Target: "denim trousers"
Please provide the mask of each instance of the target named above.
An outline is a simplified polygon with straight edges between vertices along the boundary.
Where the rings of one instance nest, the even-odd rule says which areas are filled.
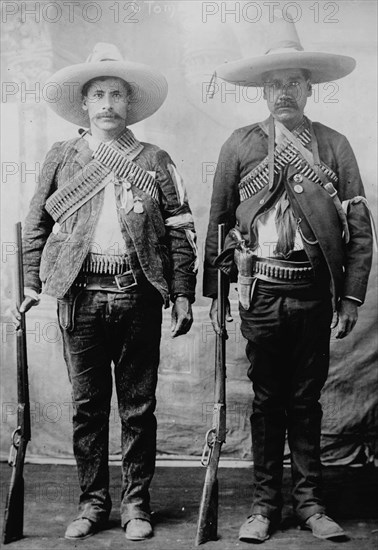
[[[76,297],[72,326],[67,329],[62,328],[64,355],[72,388],[73,413],[73,446],[81,491],[79,507],[79,517],[85,517],[97,523],[105,522],[109,516],[112,504],[109,492],[108,452],[109,448],[109,421],[113,381],[112,376],[112,362],[118,402],[118,410],[121,421],[122,473],[121,512],[122,527],[133,518],[150,519],[149,488],[154,472],[156,449],[156,420],[154,413],[156,402],[155,394],[158,370],[162,315],[162,300],[159,293],[151,286],[148,292],[133,289],[125,293],[85,290]],[[61,319],[62,302],[57,308]]]
[[[322,411],[319,401],[321,390],[327,378],[329,366],[329,348],[332,308],[329,290],[316,287],[313,283],[301,287],[258,281],[251,306],[247,311],[240,305],[242,335],[248,340],[246,351],[250,364],[248,375],[252,382],[254,394],[251,419],[254,468],[254,495],[251,514],[261,514],[275,521],[280,521],[283,498],[281,492],[285,439],[286,433],[291,457],[292,491],[293,508],[298,518],[303,521],[315,513],[324,511],[321,494],[320,438]]]

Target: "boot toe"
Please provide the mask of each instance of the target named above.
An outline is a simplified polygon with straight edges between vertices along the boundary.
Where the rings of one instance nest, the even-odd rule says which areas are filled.
[[[239,534],[239,540],[243,541],[250,542],[260,543],[265,541],[269,538],[269,534],[270,520],[267,518],[259,514],[256,514],[249,517],[243,524],[240,529]]]
[[[313,532],[311,533],[316,537],[322,539],[329,539],[346,538],[347,536],[344,530],[333,520],[327,516],[323,513],[317,513],[308,518],[304,525]]]
[[[149,521],[141,519],[132,519],[126,524],[125,535],[126,539],[135,541],[142,540],[149,538],[153,535],[153,532],[151,524]]]
[[[70,523],[67,528],[65,534],[65,539],[84,539],[89,537],[93,535],[96,531],[96,524],[90,520],[86,518],[77,518]]]

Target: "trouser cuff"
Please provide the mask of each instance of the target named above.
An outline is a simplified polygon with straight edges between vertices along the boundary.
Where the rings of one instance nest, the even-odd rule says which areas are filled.
[[[123,529],[124,529],[129,521],[133,519],[140,519],[145,520],[150,522],[151,521],[151,517],[150,513],[147,512],[134,507],[130,507],[130,509],[123,513],[122,512],[121,519],[121,525]]]
[[[256,504],[253,504],[250,513],[250,515],[259,514],[267,518],[271,521],[275,522],[279,522],[281,518],[281,513],[279,510],[269,507]]]
[[[109,517],[109,513],[105,512],[101,513],[97,511],[87,508],[85,511],[79,513],[79,514],[76,519],[87,519],[94,523],[99,525],[103,525],[107,522]]]
[[[317,513],[325,513],[325,510],[324,506],[320,505],[312,505],[312,506],[300,509],[302,510],[296,510],[296,514],[300,521],[305,522],[313,515]]]

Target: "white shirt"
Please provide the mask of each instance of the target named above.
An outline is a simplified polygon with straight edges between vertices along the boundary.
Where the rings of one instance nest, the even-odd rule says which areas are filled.
[[[258,239],[258,249],[256,253],[261,257],[274,257],[275,255],[274,251],[278,240],[278,235],[275,220],[277,205],[277,204],[264,214],[259,217],[256,224]],[[295,237],[294,250],[303,250],[303,243],[300,235],[297,229]]]

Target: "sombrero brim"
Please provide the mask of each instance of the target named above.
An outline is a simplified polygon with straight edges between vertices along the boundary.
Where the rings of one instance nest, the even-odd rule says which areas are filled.
[[[136,123],[150,116],[158,110],[166,99],[168,91],[168,85],[164,76],[159,72],[143,64],[117,61],[102,61],[94,63],[86,63],[76,64],[62,69],[53,75],[45,84],[45,96],[51,109],[57,114],[66,120],[80,126],[89,127],[90,123],[87,112],[82,109],[82,97],[81,92],[85,83],[94,78],[107,77],[118,77],[128,82],[132,88],[132,94],[127,119],[127,126]]]
[[[279,69],[306,69],[311,72],[311,83],[318,83],[329,82],[344,77],[354,70],[356,62],[352,57],[335,54],[317,52],[296,51],[288,53],[270,53],[260,56],[239,60],[224,64],[216,69],[216,75],[227,81],[243,86],[253,86],[258,87],[264,84],[263,76],[266,72]]]

